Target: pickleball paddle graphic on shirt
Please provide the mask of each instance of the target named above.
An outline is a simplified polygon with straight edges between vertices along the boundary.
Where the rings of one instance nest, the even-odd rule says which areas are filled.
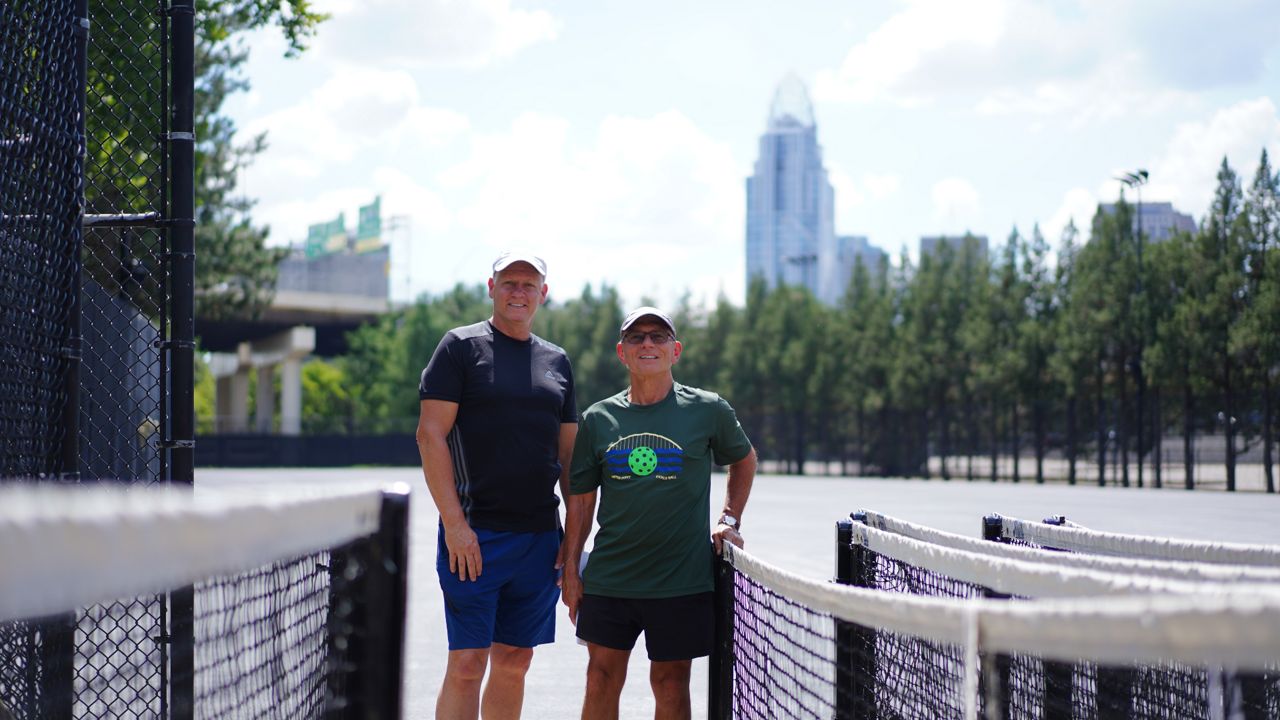
[[[637,433],[621,438],[608,447],[605,454],[608,469],[613,479],[645,478],[664,479],[675,479],[679,474],[683,466],[683,449],[668,437],[652,433]]]

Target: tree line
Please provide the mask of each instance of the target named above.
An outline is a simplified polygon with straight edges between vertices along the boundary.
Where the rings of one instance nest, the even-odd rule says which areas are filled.
[[[1154,242],[1135,231],[1135,207],[1122,196],[1112,211],[1097,210],[1086,238],[1069,224],[1053,248],[1036,226],[1027,235],[1016,229],[990,254],[971,236],[925,255],[870,267],[858,264],[841,304],[828,308],[803,288],[750,285],[743,307],[720,298],[712,308],[694,304],[687,296],[671,309],[686,348],[675,370],[679,382],[715,390],[730,400],[761,454],[789,472],[803,473],[812,462],[837,463],[844,473],[996,479],[1000,457],[1013,462],[1000,473],[1044,482],[1046,458],[1065,460],[1067,481],[1105,484],[1108,462],[1123,485],[1165,485],[1159,451],[1164,436],[1180,436],[1187,488],[1195,485],[1195,440],[1208,436],[1222,440],[1228,490],[1236,488],[1237,452],[1261,445],[1267,491],[1274,492],[1274,445],[1280,362],[1280,216],[1277,199],[1280,181],[1265,152],[1247,188],[1224,159],[1217,173],[1217,192],[1198,229]],[[313,361],[304,369],[304,425],[309,431],[407,432],[417,414],[416,379],[447,329],[486,317],[491,310],[484,286],[476,284],[424,299],[350,334],[350,354],[332,361]],[[573,363],[581,407],[624,388],[627,375],[613,353],[625,309],[614,287],[587,288],[571,299],[551,302],[541,310],[534,331],[566,349]]]

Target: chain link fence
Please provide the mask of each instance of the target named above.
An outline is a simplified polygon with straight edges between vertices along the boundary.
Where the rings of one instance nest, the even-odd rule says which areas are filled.
[[[163,0],[46,0],[0,4],[0,347],[0,477],[9,482],[44,481],[153,484],[190,481],[171,472],[175,436],[171,415],[184,411],[172,404],[174,291],[169,179],[171,166],[171,14],[179,2]],[[168,597],[142,597],[36,623],[0,624],[0,718],[84,717],[154,718],[167,716],[165,678],[169,661]]]

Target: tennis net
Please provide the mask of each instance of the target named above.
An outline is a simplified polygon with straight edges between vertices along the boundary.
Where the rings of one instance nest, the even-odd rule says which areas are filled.
[[[1245,706],[1249,677],[1260,680],[1269,693],[1277,689],[1273,672],[1280,654],[1280,594],[1262,583],[1227,586],[1110,573],[959,552],[927,543],[901,543],[845,521],[837,534],[837,585],[802,578],[733,549],[718,572],[719,643],[711,664],[710,717],[723,718],[1132,718],[1274,717],[1273,705]]]
[[[0,488],[0,637],[28,651],[0,674],[0,718],[93,717],[156,717],[189,718],[395,718],[400,712],[407,561],[408,490],[401,485],[383,490],[270,494],[192,492],[171,488],[9,486]],[[111,631],[113,613],[127,613],[129,597],[159,596],[170,610],[152,638]],[[137,676],[156,644],[166,648],[162,697],[147,694],[151,683]],[[115,645],[115,653],[83,655],[76,650],[84,613],[99,613],[94,645]],[[138,689],[105,704],[92,689],[106,683]],[[189,627],[177,619],[193,617]]]
[[[1261,567],[1280,572],[1280,546],[1274,545],[1197,541],[1098,531],[1067,522],[1063,516],[1052,518],[1052,522],[1037,522],[993,514],[984,518],[984,536],[988,539],[1018,545],[1097,555],[1198,563]]]
[[[1000,530],[1001,534],[982,540],[939,530],[869,510],[862,510],[852,514],[854,519],[875,529],[942,547],[1034,563],[1041,563],[1111,573],[1144,575],[1195,582],[1223,583],[1280,582],[1280,567],[1223,564],[1114,555],[1096,555],[1083,552],[1065,552],[1035,541],[1036,533],[1027,529],[1028,522],[994,515],[984,518],[984,529],[990,532]],[[1002,533],[1005,523],[1022,537],[1032,537],[1032,542],[1017,541]],[[1039,538],[1045,542],[1055,542],[1047,538]],[[998,524],[991,518],[1000,518]]]

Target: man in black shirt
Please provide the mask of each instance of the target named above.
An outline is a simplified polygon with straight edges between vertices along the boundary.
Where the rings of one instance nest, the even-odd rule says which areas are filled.
[[[545,262],[530,253],[504,253],[495,262],[488,286],[494,312],[489,320],[451,330],[441,341],[422,375],[419,389],[421,405],[417,438],[427,485],[440,514],[437,567],[444,600],[450,651],[445,678],[437,701],[436,718],[476,718],[482,706],[485,720],[520,717],[526,671],[535,645],[553,642],[556,604],[558,600],[557,572],[563,564],[556,483],[567,498],[568,469],[578,422],[571,365],[563,350],[531,334],[532,320],[547,294]],[[488,665],[490,675],[481,699],[481,682]]]

